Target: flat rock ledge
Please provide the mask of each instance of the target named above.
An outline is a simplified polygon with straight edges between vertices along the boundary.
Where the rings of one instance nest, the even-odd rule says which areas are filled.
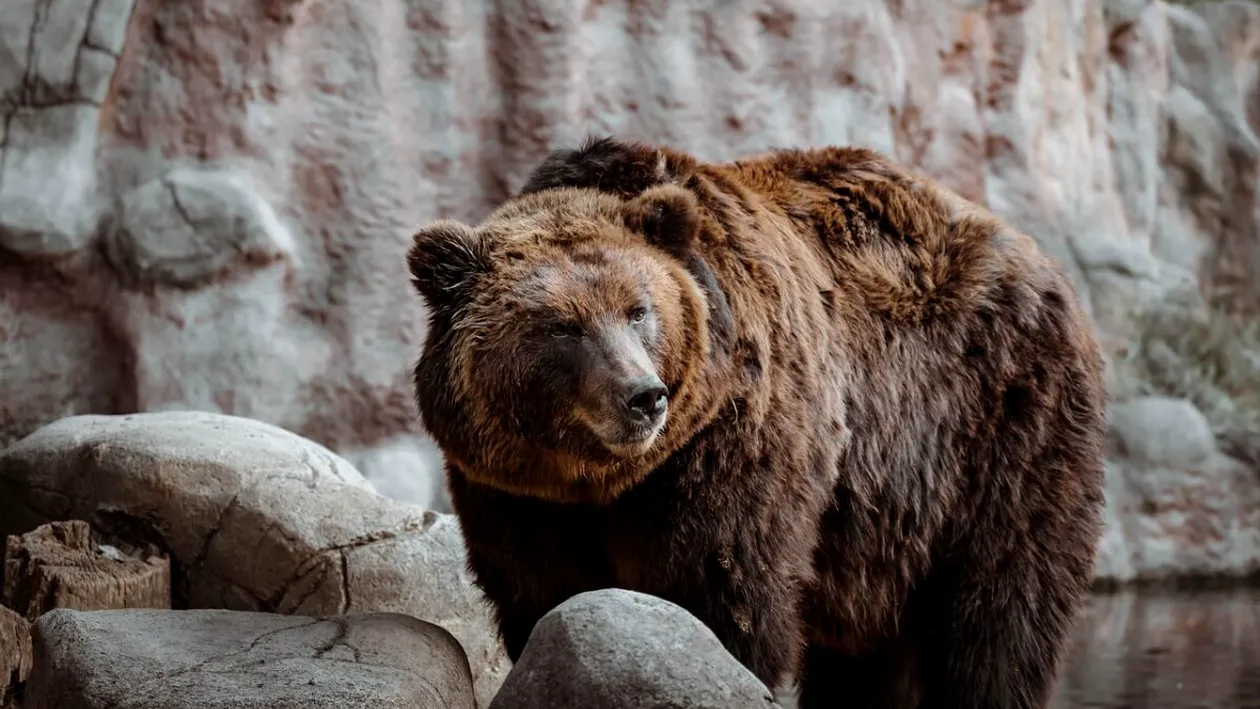
[[[320,618],[219,610],[168,611],[156,610],[79,611],[58,608],[40,617],[33,627],[34,664],[24,699],[26,709],[332,709],[371,708],[390,709],[472,709],[476,706],[468,662],[456,639],[440,627],[405,615],[382,613]]]
[[[478,706],[487,707],[510,667],[483,598],[469,576],[457,519],[379,496],[353,466],[323,446],[269,424],[245,418],[199,412],[164,412],[115,416],[87,415],[69,417],[47,424],[0,453],[0,534],[21,534],[50,521],[79,519],[115,537],[155,544],[171,556],[175,608],[230,610],[312,617],[393,611],[434,623],[452,634],[464,649],[471,669]]]
[[[577,594],[542,618],[534,629],[520,659],[503,684],[489,709],[574,709],[592,707],[606,709],[745,709],[778,707],[771,691],[727,652],[715,635],[699,620],[679,606],[656,597],[619,589],[611,589]]]

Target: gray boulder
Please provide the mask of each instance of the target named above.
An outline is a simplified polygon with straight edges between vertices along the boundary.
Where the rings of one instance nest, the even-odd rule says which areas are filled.
[[[543,617],[535,627],[521,657],[504,682],[490,709],[558,709],[599,707],[603,709],[727,709],[777,706],[770,690],[727,652],[713,632],[680,606],[652,596],[624,590],[610,589],[576,595]]]
[[[439,627],[403,614],[382,613],[319,618],[218,610],[178,611],[145,610],[73,611],[59,608],[42,616],[34,625],[34,667],[26,689],[26,709],[349,709],[360,706],[387,709],[475,709],[475,701],[468,661],[454,637]]]

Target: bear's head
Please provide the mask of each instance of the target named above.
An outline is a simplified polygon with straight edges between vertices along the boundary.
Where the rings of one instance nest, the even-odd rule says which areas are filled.
[[[415,375],[416,396],[424,425],[443,450],[448,462],[468,479],[516,494],[560,501],[607,502],[638,482],[691,435],[711,404],[701,385],[710,346],[708,317],[713,285],[696,278],[692,251],[703,222],[694,194],[676,185],[659,185],[629,199],[591,189],[553,188],[511,199],[475,228],[452,220],[438,220],[417,232],[407,258],[414,285],[426,302],[431,320]]]

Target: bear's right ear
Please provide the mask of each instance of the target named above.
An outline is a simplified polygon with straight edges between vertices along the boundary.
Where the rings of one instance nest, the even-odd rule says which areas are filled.
[[[650,243],[675,255],[683,255],[695,243],[700,227],[700,206],[695,196],[691,191],[675,185],[660,185],[648,189],[624,205],[622,213],[625,224],[632,230],[644,235]]]
[[[456,220],[437,220],[416,232],[407,255],[407,260],[414,287],[432,309],[452,308],[468,301],[479,278],[491,269],[489,254],[485,244],[473,229]]]

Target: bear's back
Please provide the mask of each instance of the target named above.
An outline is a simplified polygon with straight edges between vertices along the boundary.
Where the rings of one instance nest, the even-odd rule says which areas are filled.
[[[849,437],[836,475],[835,502],[826,515],[816,565],[823,584],[810,609],[812,628],[830,644],[856,649],[891,630],[912,588],[929,577],[937,560],[960,547],[990,550],[995,558],[1029,544],[1030,520],[1071,537],[1089,537],[1099,526],[1104,398],[1099,349],[1069,277],[1032,239],[976,205],[873,152],[849,147],[782,151],[716,168],[756,197],[760,205],[791,220],[795,237],[818,244],[834,289],[824,294],[836,345],[830,356],[845,374],[840,413]],[[869,570],[862,578],[843,573],[852,567]]]

